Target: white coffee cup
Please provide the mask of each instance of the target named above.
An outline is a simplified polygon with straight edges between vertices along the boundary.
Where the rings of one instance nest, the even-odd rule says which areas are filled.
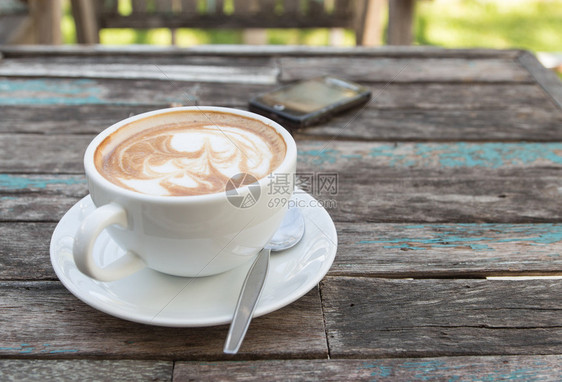
[[[253,258],[265,245],[279,226],[287,209],[287,202],[292,194],[297,155],[296,145],[291,135],[280,125],[262,116],[249,112],[234,109],[215,107],[184,107],[158,110],[138,115],[116,123],[96,136],[86,149],[84,163],[89,190],[96,209],[84,219],[75,236],[73,249],[75,262],[79,270],[87,276],[102,281],[110,281],[123,278],[145,267],[175,276],[196,277],[218,274],[239,266]],[[109,181],[97,169],[94,162],[94,155],[98,146],[110,135],[126,125],[149,118],[156,123],[170,113],[177,113],[181,111],[207,113],[212,116],[212,112],[227,113],[257,120],[274,129],[282,138],[286,146],[285,156],[280,165],[272,173],[253,184],[236,188],[238,195],[243,196],[259,187],[260,196],[252,206],[241,208],[232,204],[225,192],[185,196],[157,196],[145,194],[121,187]],[[123,257],[103,268],[98,265],[93,250],[96,239],[103,230],[107,230],[112,239],[127,252]],[[283,182],[283,187],[276,187],[276,182]]]

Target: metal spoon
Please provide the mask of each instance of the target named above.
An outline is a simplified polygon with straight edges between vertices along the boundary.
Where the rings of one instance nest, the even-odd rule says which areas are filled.
[[[249,270],[243,284],[224,347],[224,353],[231,354],[237,354],[248,328],[264,285],[268,270],[270,255],[270,251],[281,251],[292,247],[300,241],[304,233],[304,219],[301,212],[296,206],[288,210],[281,225],[265,247],[260,251]]]

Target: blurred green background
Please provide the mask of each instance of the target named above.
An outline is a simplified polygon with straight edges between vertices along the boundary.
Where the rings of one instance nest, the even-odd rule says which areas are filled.
[[[417,2],[416,10],[414,44],[419,45],[428,45],[452,48],[467,47],[512,48],[522,48],[537,52],[562,52],[562,0],[427,0]],[[166,29],[139,30],[127,29],[104,29],[100,36],[102,44],[146,44],[167,45],[171,44],[171,32]],[[176,31],[177,46],[188,46],[200,44],[229,44],[242,43],[242,32],[238,30],[203,30],[182,28]],[[267,30],[267,39],[269,44],[290,44],[327,45],[329,41],[329,31],[321,29],[311,30]],[[65,15],[63,21],[63,37],[65,43],[75,43],[76,37],[69,2],[65,0]],[[121,14],[131,13],[131,0],[121,0],[119,4]],[[355,37],[351,31],[345,31],[343,45],[355,45]],[[385,18],[386,11],[381,17]]]

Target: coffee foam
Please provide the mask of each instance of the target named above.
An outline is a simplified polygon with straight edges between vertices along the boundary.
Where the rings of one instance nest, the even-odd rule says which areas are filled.
[[[279,166],[285,157],[286,147],[284,140],[274,129],[256,120],[232,114],[219,112],[184,112],[179,111],[136,121],[120,128],[104,140],[97,148],[94,159],[97,170],[108,180],[121,187],[146,194],[168,196],[200,195],[224,191],[228,179],[240,173],[250,174],[257,179],[264,178]]]

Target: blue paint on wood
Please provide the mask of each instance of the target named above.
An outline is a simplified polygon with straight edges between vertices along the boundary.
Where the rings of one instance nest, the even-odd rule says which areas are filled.
[[[373,164],[388,167],[405,168],[409,167],[458,168],[486,168],[495,169],[503,167],[529,165],[535,163],[558,166],[562,165],[562,143],[557,142],[551,143],[470,143],[460,142],[447,144],[433,144],[427,143],[411,144],[407,143],[399,144],[378,144],[365,153],[347,153],[334,149],[315,149],[299,151],[299,160],[314,165],[323,165],[342,161],[375,161]]]
[[[524,165],[533,163],[540,160],[553,164],[562,164],[562,144],[558,143],[492,143],[472,144],[460,142],[460,143],[431,145],[429,144],[415,144],[415,155],[425,159],[436,158],[441,166],[445,168],[450,167],[476,167],[497,168],[509,165]]]
[[[543,364],[538,364],[534,367],[517,368],[512,370],[507,366],[503,369],[488,371],[484,374],[479,372],[473,365],[451,364],[443,360],[436,360],[424,359],[417,361],[406,361],[390,365],[383,361],[364,362],[359,368],[361,370],[368,369],[373,381],[395,377],[404,373],[412,380],[421,381],[446,380],[451,382],[460,381],[476,381],[537,380],[542,380],[541,376],[546,372],[548,373],[548,368]]]
[[[0,347],[0,351],[3,350],[14,352],[17,352],[21,354],[27,354],[36,351],[36,348],[26,343],[20,344],[22,345],[11,347]],[[49,350],[50,344],[43,344],[43,349],[38,352],[43,353],[55,354],[64,353],[75,353],[79,351],[76,349],[69,349],[65,348]]]
[[[428,362],[412,362],[410,367],[416,369],[416,374],[414,374],[414,378],[423,381],[429,381],[435,379],[435,374],[439,372],[446,372],[448,368],[446,367],[444,362],[440,361],[430,361]]]
[[[85,178],[81,177],[68,177],[54,178],[32,177],[25,177],[16,175],[4,174],[0,174],[0,189],[5,190],[15,190],[33,188],[45,189],[49,185],[66,185],[85,184],[86,182]]]
[[[0,347],[0,351],[5,350],[14,352],[18,352],[21,354],[25,354],[33,352],[36,348],[32,346],[31,345],[26,343],[23,343],[18,346],[12,347]]]
[[[387,164],[386,165],[390,167],[409,167],[416,166],[416,158],[412,155],[413,153],[402,150],[404,145],[394,144],[382,144],[378,145],[370,150],[369,155],[372,158],[379,159],[383,159],[383,165]],[[384,163],[388,161],[388,164]]]
[[[384,378],[389,377],[393,375],[393,370],[392,366],[389,366],[373,363],[364,362],[360,367],[360,369],[370,369],[371,373],[370,375],[373,377],[378,378]]]
[[[70,105],[85,104],[103,104],[108,103],[108,100],[104,100],[99,97],[104,91],[95,81],[86,79],[70,80],[50,80],[44,79],[24,80],[2,79],[0,82],[0,104],[7,105],[41,105],[64,104]]]
[[[494,251],[493,244],[510,243],[519,243],[529,245],[542,245],[562,242],[562,225],[552,224],[537,224],[527,225],[486,223],[488,224],[435,224],[408,226],[403,226],[404,232],[413,229],[418,230],[422,229],[430,231],[429,236],[425,237],[413,236],[395,238],[367,240],[360,240],[355,244],[382,244],[385,249],[422,250],[441,248],[451,248],[466,247],[476,251]],[[500,236],[492,237],[486,236],[487,231],[499,232]],[[401,227],[396,227],[397,231]]]
[[[341,153],[339,150],[329,149],[315,149],[311,150],[298,150],[298,157],[303,161],[315,165],[323,165],[327,163],[334,163],[341,157]]]

